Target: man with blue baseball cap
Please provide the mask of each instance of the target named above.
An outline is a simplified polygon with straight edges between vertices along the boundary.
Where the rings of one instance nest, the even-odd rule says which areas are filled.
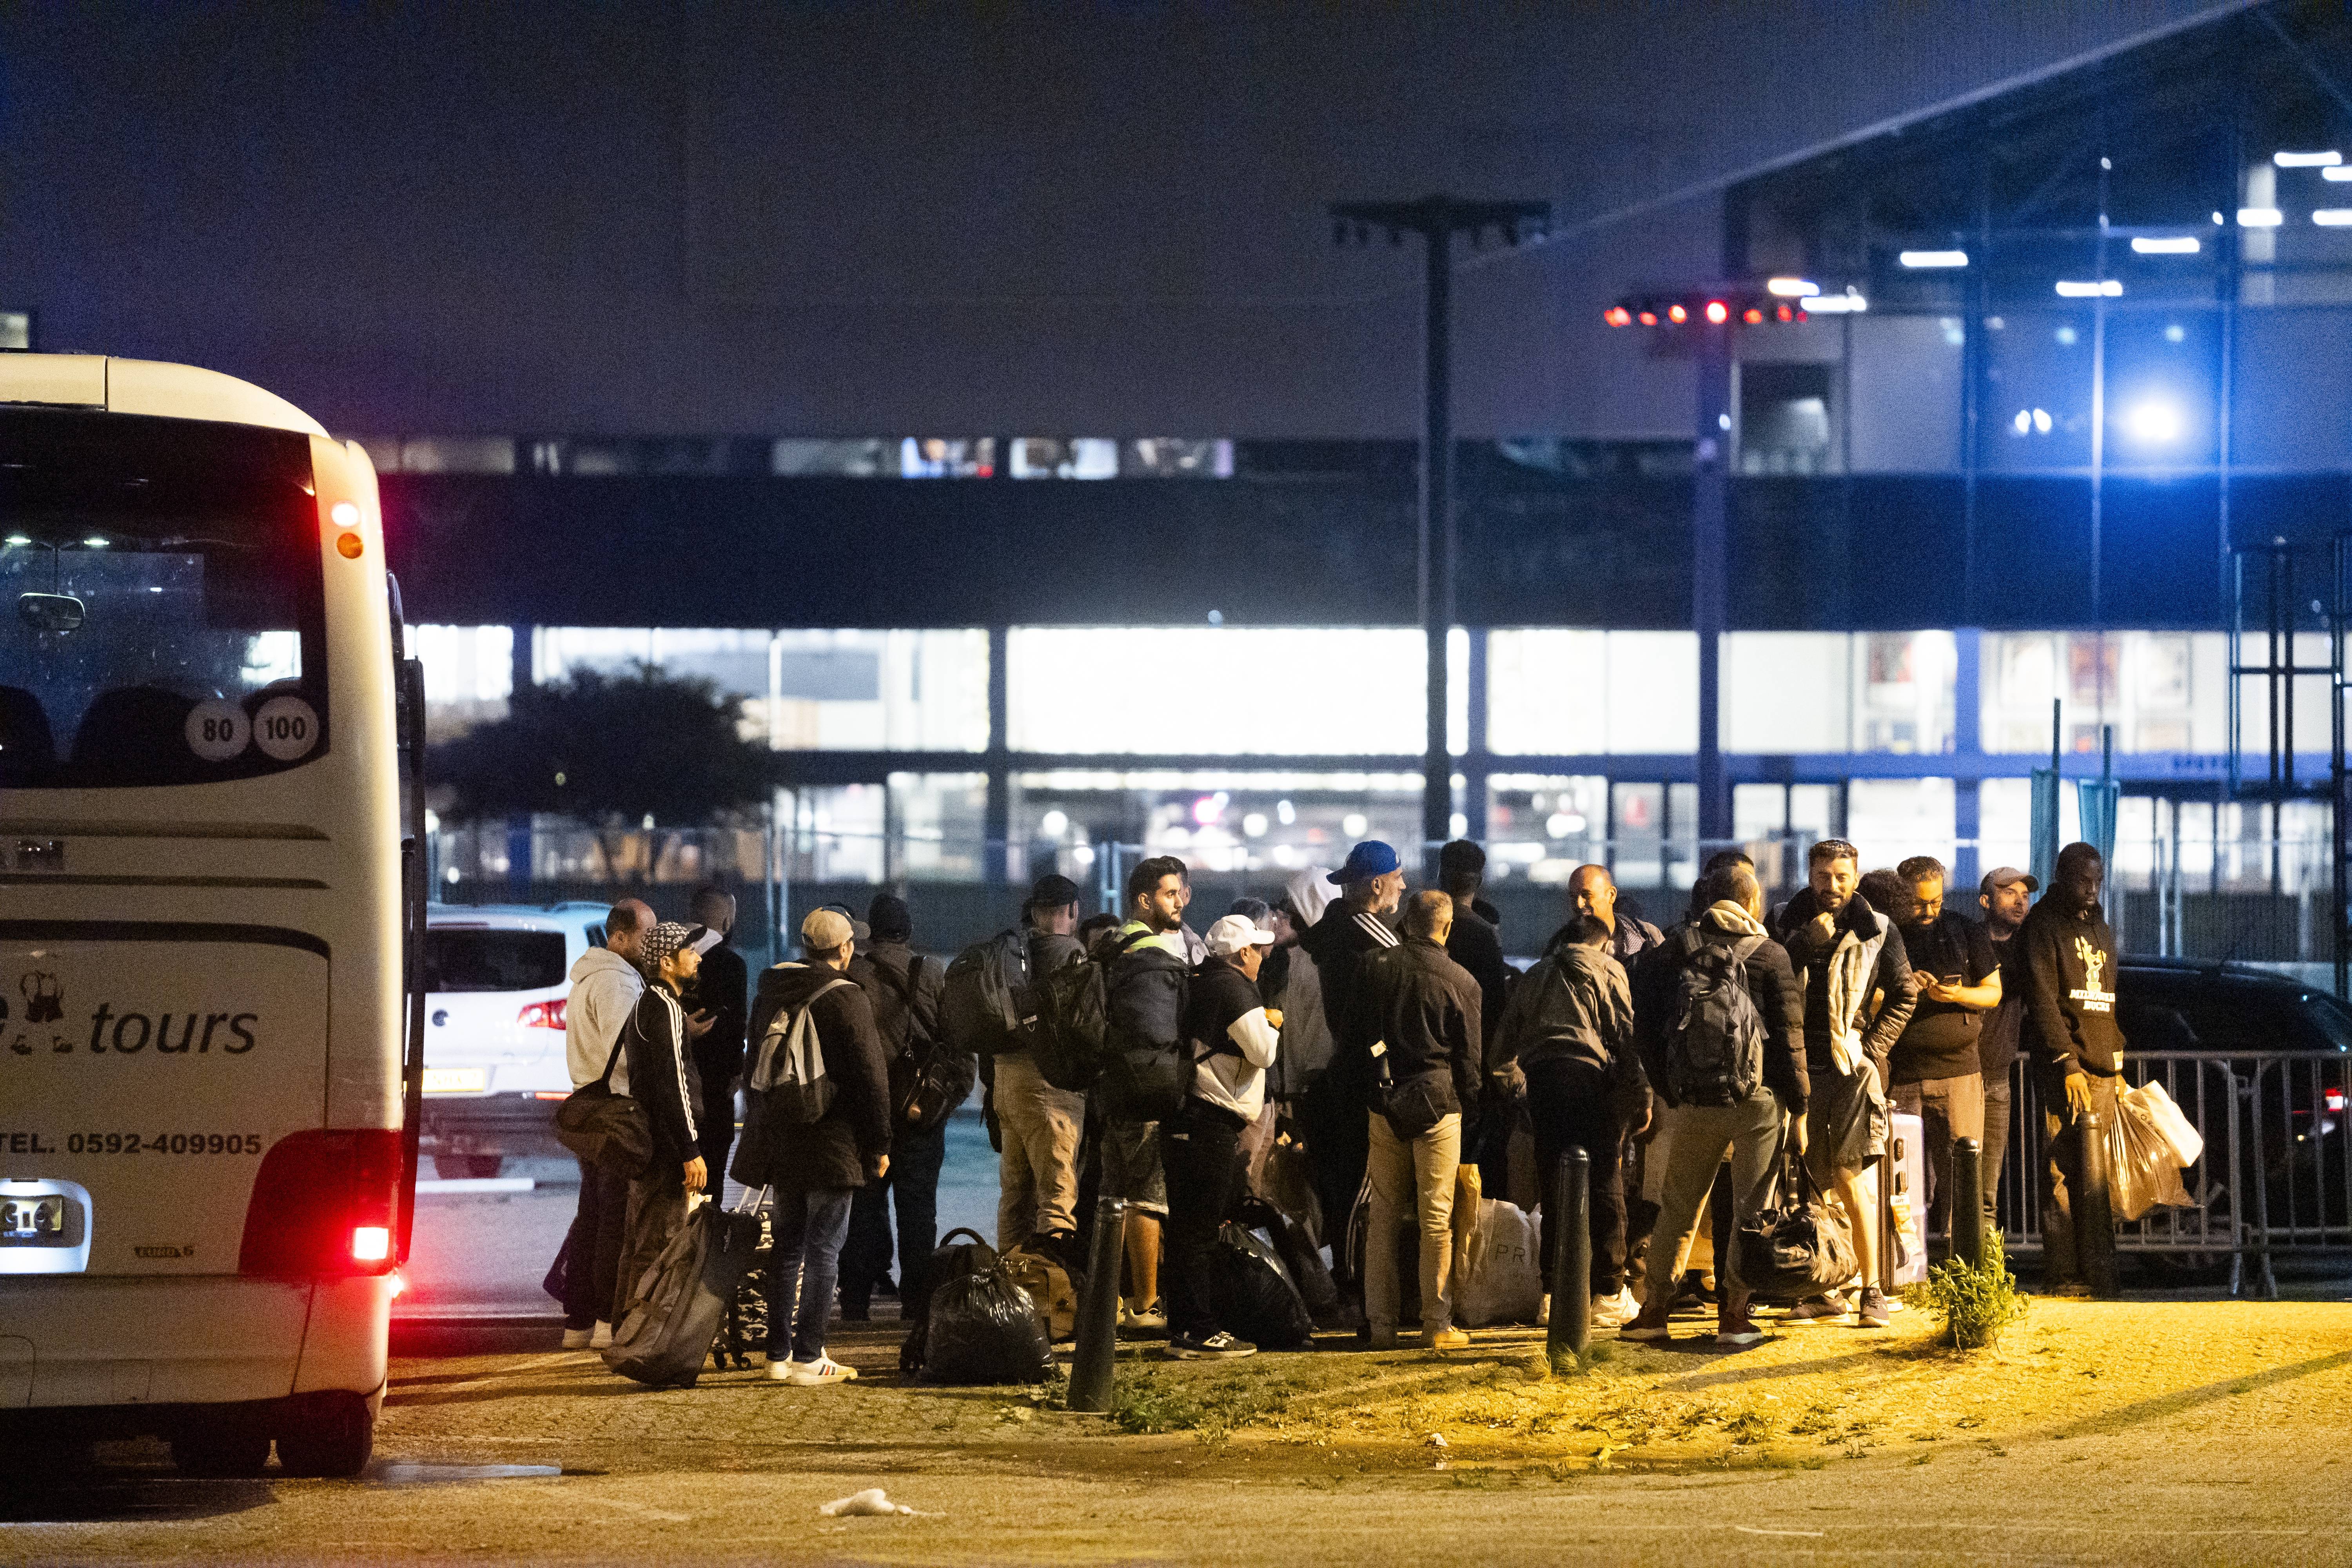
[[[1405,879],[1397,850],[1386,842],[1370,840],[1355,844],[1345,864],[1326,878],[1340,893],[1299,942],[1317,966],[1333,1045],[1330,1064],[1307,1087],[1298,1111],[1328,1240],[1342,1237],[1365,1176],[1369,1145],[1367,1113],[1371,1075],[1370,1043],[1378,1030],[1362,998],[1361,970],[1367,958],[1402,943],[1391,920],[1402,903]],[[1343,1289],[1360,1294],[1342,1246],[1334,1246],[1334,1277]]]

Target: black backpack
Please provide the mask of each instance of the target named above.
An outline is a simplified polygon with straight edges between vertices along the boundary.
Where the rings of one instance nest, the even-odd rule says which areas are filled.
[[[1181,1109],[1193,1086],[1193,1061],[1182,1027],[1189,991],[1190,965],[1160,944],[1138,942],[1122,947],[1104,967],[1105,1049],[1097,1092],[1097,1102],[1108,1117],[1123,1121],[1149,1122],[1172,1116]]]
[[[1671,1017],[1664,1039],[1668,1090],[1675,1105],[1728,1106],[1749,1099],[1762,1083],[1765,1036],[1762,1019],[1748,989],[1745,962],[1765,938],[1757,935],[1721,941],[1692,928],[1677,933],[1682,951]]]
[[[1138,931],[1125,940],[1106,959],[1086,958],[1067,964],[1043,978],[1035,988],[1038,1005],[1033,1053],[1040,1074],[1051,1087],[1075,1093],[1091,1092],[1115,1053],[1109,1020],[1108,981],[1109,964],[1149,934]]]
[[[946,967],[940,1024],[949,1044],[985,1058],[1028,1047],[1034,1020],[1027,933],[1012,928],[963,951]]]
[[[911,954],[903,977],[870,958],[859,960],[872,976],[874,984],[866,987],[873,996],[877,1024],[887,1053],[887,1079],[896,1119],[927,1128],[938,1124],[967,1084],[944,1055],[942,1044],[926,1030],[914,1006],[928,958]]]

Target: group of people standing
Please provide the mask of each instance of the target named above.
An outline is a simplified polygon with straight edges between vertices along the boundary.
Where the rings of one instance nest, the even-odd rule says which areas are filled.
[[[1400,1231],[1417,1236],[1421,1344],[1441,1352],[1468,1343],[1453,1321],[1454,1199],[1465,1161],[1507,1192],[1513,1135],[1529,1135],[1541,1195],[1570,1147],[1590,1154],[1592,1321],[1637,1339],[1666,1338],[1701,1215],[1713,1213],[1717,1342],[1759,1339],[1730,1237],[1763,1208],[1792,1154],[1844,1223],[1858,1265],[1849,1288],[1796,1305],[1790,1321],[1888,1321],[1878,1170],[1895,1109],[1922,1118],[1932,1232],[1948,1232],[1953,1142],[1978,1141],[1988,1208],[1998,1201],[2013,1061],[2028,1053],[2053,1106],[2047,1258],[2053,1281],[2078,1280],[2069,1201],[2081,1184],[2080,1116],[2112,1106],[2123,1045],[2114,1019],[2115,940],[2098,909],[2103,866],[2087,844],[2063,852],[2050,897],[2012,867],[1981,879],[1976,920],[1947,905],[1947,868],[1928,856],[1864,878],[1854,846],[1832,838],[1810,847],[1805,889],[1770,912],[1749,858],[1728,850],[1706,862],[1683,920],[1664,931],[1622,907],[1608,869],[1586,865],[1570,879],[1570,914],[1524,976],[1506,962],[1475,844],[1444,846],[1438,887],[1412,895],[1393,847],[1360,842],[1337,871],[1297,874],[1274,904],[1246,898],[1195,932],[1189,873],[1176,858],[1146,858],[1125,879],[1121,910],[1084,916],[1079,887],[1056,874],[1033,885],[1009,942],[1028,997],[1069,964],[1098,964],[1113,1037],[1175,1037],[1173,1092],[1143,1097],[1115,1070],[1088,1091],[1062,1087],[1018,1032],[981,1055],[949,1035],[943,965],[916,952],[909,906],[887,892],[860,919],[833,905],[801,922],[802,960],[765,970],[750,997],[726,893],[704,889],[690,923],[659,923],[634,899],[613,906],[604,944],[576,964],[566,1029],[574,1083],[604,1077],[646,1105],[656,1144],[651,1169],[628,1184],[585,1167],[567,1295],[566,1344],[603,1342],[649,1246],[727,1166],[747,1045],[805,1010],[832,1092],[820,1119],[735,1152],[734,1178],[772,1194],[769,1375],[804,1387],[856,1376],[824,1352],[827,1317],[864,1318],[897,1253],[902,1311],[919,1308],[933,1247],[947,1121],[979,1082],[1001,1173],[996,1244],[1084,1269],[1081,1218],[1096,1193],[1125,1202],[1120,1327],[1190,1359],[1253,1354],[1220,1321],[1210,1276],[1219,1229],[1279,1146],[1306,1172],[1311,1226],[1370,1346],[1398,1344]],[[1544,1278],[1561,1238],[1545,1204]]]

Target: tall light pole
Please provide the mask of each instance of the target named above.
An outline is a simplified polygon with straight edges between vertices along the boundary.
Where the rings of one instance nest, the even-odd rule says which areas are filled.
[[[1551,205],[1539,201],[1463,201],[1436,193],[1413,202],[1339,203],[1330,207],[1336,242],[1369,244],[1375,229],[1398,245],[1408,233],[1423,237],[1425,249],[1425,414],[1420,477],[1417,594],[1426,639],[1426,740],[1423,821],[1424,875],[1435,877],[1435,847],[1451,837],[1453,766],[1448,743],[1449,686],[1447,651],[1454,615],[1455,532],[1452,504],[1452,440],[1450,395],[1450,318],[1453,237],[1466,232],[1478,244],[1489,230],[1511,246],[1548,233]]]

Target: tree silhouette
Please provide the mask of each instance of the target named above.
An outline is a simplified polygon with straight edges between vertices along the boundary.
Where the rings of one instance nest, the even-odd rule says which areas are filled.
[[[669,677],[652,665],[616,677],[582,668],[567,679],[515,692],[508,716],[436,748],[427,776],[455,791],[450,816],[462,819],[529,813],[569,816],[596,830],[610,870],[620,866],[620,837],[649,818],[669,826],[699,826],[725,812],[766,799],[769,776],[766,749],[739,737],[735,704],[707,679]]]

